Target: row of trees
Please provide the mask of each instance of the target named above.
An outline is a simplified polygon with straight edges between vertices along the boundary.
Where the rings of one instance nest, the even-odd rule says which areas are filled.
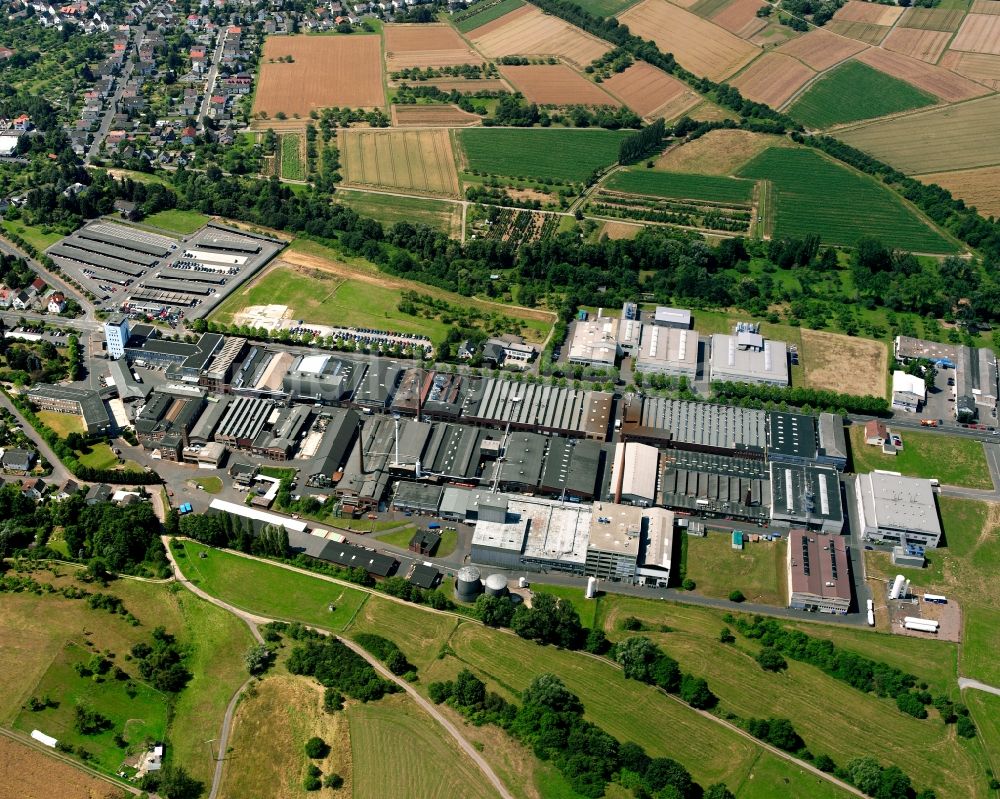
[[[815,410],[845,411],[851,413],[884,416],[890,415],[889,401],[884,398],[872,396],[859,396],[839,393],[827,390],[798,387],[790,387],[759,385],[745,383],[717,381],[712,383],[712,398],[728,403],[750,399],[766,403],[781,403],[800,408],[807,406]]]
[[[661,117],[651,124],[634,133],[629,135],[622,140],[619,148],[618,163],[623,164],[635,163],[650,154],[658,151],[662,148],[665,135],[665,123]]]
[[[622,667],[625,677],[657,686],[669,693],[679,695],[681,699],[696,709],[709,709],[717,705],[718,699],[711,691],[706,681],[702,678],[682,672],[677,661],[672,658],[649,639],[643,636],[633,636],[614,645],[611,650],[611,655]]]

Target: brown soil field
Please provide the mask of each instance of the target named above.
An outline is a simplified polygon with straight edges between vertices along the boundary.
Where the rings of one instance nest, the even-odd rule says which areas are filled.
[[[616,74],[602,84],[608,90],[623,100],[628,107],[641,116],[650,118],[662,116],[666,119],[676,116],[693,107],[700,99],[699,95],[681,81],[644,62],[636,62],[624,71]]]
[[[862,22],[885,26],[892,26],[904,11],[903,7],[892,5],[886,5],[860,0],[848,0],[848,2],[835,13],[833,19],[837,21]]]
[[[817,73],[795,58],[775,52],[769,52],[753,63],[742,73],[729,82],[739,89],[742,95],[751,100],[778,108],[797,93],[799,89],[814,77]]]
[[[777,52],[796,57],[814,70],[824,71],[866,48],[862,44],[830,33],[821,29],[816,29],[779,47]]]
[[[599,85],[587,80],[564,64],[550,65],[508,66],[501,67],[502,74],[513,86],[523,93],[527,100],[534,103],[559,106],[575,104],[620,106],[621,102],[604,91]]]
[[[632,33],[655,42],[662,51],[672,53],[682,66],[697,75],[719,80],[732,75],[758,55],[760,49],[718,26],[664,0],[644,0],[619,16],[619,20],[628,26]]]
[[[635,238],[638,234],[643,229],[643,225],[618,222],[606,222],[601,234],[602,236],[612,240],[631,239]]]
[[[970,10],[971,13],[982,14],[1000,14],[1000,0],[974,0]]]
[[[831,390],[854,395],[870,395],[884,397],[886,388],[887,348],[883,342],[812,330],[803,328],[801,360],[805,371],[805,384],[810,388]]]
[[[699,0],[671,0],[673,4],[686,9],[690,8],[699,2]]]
[[[991,89],[1000,89],[1000,56],[984,54],[960,53],[948,50],[942,57],[940,65],[982,84]]]
[[[258,131],[273,130],[276,134],[289,133],[304,133],[306,127],[310,120],[307,115],[305,118],[280,120],[276,119],[252,119],[250,123],[251,130]]]
[[[881,48],[872,48],[858,55],[857,59],[870,66],[907,82],[934,95],[947,102],[955,102],[980,96],[987,93],[986,88],[953,72]]]
[[[411,191],[436,195],[457,196],[459,188],[450,136],[447,130],[380,131],[372,130],[340,130],[338,141],[343,168],[344,183],[349,185],[374,186],[390,189]]]
[[[508,55],[533,55],[556,56],[582,68],[609,51],[610,45],[555,17],[544,14],[534,6],[527,6],[504,16],[494,22],[503,23],[495,27],[491,22],[473,31],[473,42],[488,58],[496,58]]]
[[[434,86],[446,92],[454,90],[471,93],[479,91],[510,91],[510,87],[503,81],[499,79],[465,80],[449,78],[447,79],[432,79],[418,82],[400,81],[393,82],[393,86],[405,82],[412,85],[429,86]]]
[[[970,14],[966,17],[952,43],[950,49],[958,51],[994,54],[1000,54],[1000,15],[978,14]]]
[[[742,38],[748,39],[763,29],[767,24],[767,20],[756,16],[757,10],[767,5],[761,0],[734,0],[710,17],[711,21]]]
[[[271,117],[281,111],[290,116],[296,113],[306,118],[311,110],[332,106],[359,108],[381,107],[385,105],[382,76],[380,39],[376,36],[301,36],[269,36],[265,42],[261,64],[260,79],[253,110],[254,114],[263,112]],[[294,63],[277,63],[275,59],[291,55]]]
[[[928,63],[937,63],[947,46],[952,34],[946,31],[929,30],[895,27],[886,38],[882,46],[886,49],[906,55]]]
[[[466,34],[468,38],[474,40],[480,37],[486,36],[514,22],[518,17],[526,15],[534,16],[538,9],[530,4],[526,4],[510,12],[473,29]]]
[[[478,115],[466,112],[454,105],[393,105],[392,110],[393,125],[401,127],[415,127],[419,126],[438,127],[472,126],[481,124],[482,120]]]
[[[483,63],[483,57],[472,50],[453,28],[447,25],[427,24],[407,24],[397,25],[391,24],[384,27],[387,70],[394,71],[407,67],[428,67]]]
[[[782,137],[756,133],[748,131],[719,129],[712,131],[693,141],[671,149],[656,162],[655,169],[673,172],[712,175],[732,175],[742,166],[769,147],[790,146],[790,141]]]
[[[121,799],[129,795],[125,791],[53,757],[49,756],[29,745],[13,740],[5,735],[0,735],[0,799],[86,799]]]
[[[984,167],[986,168],[943,173],[933,173],[918,176],[921,182],[938,184],[971,206],[975,206],[983,216],[1000,216],[1000,167]]]
[[[871,23],[859,22],[844,20],[833,20],[824,27],[829,31],[844,36],[872,45],[877,45],[883,40],[890,30],[889,26],[881,26]]]
[[[943,31],[957,31],[966,13],[963,9],[947,9],[912,7],[906,9],[900,19],[898,27]],[[998,0],[988,0],[999,6]]]

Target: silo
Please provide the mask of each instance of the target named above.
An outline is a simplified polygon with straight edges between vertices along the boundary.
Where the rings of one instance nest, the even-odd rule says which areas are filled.
[[[490,574],[485,581],[485,590],[488,595],[499,597],[507,596],[508,592],[507,579],[501,574]]]
[[[526,578],[522,576],[518,578],[518,587],[522,589],[528,587],[528,582]]]
[[[897,575],[894,581],[889,594],[889,599],[894,600],[899,599],[903,590],[906,580],[903,575]]]
[[[587,585],[584,598],[591,599],[595,598],[597,590],[598,581],[596,577],[591,576],[588,579]]]
[[[459,601],[470,603],[474,602],[476,598],[483,590],[480,571],[476,568],[472,566],[465,566],[460,569],[457,575],[455,587],[456,596]]]

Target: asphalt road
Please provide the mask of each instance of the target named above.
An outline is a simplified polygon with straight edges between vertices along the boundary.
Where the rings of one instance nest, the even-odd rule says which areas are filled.
[[[25,434],[35,445],[42,456],[51,464],[52,470],[51,476],[48,480],[60,485],[72,476],[46,442],[24,418],[5,394],[0,393],[0,405],[10,411],[21,424]],[[79,485],[83,482],[75,479]]]
[[[228,27],[224,27],[220,36],[212,58],[212,63],[206,78],[204,91],[204,95],[197,120],[197,126],[199,131],[204,131],[204,124],[203,120],[207,117],[218,71],[218,67],[221,59],[224,43],[228,35]]]
[[[995,687],[970,678],[958,677],[958,684],[961,690],[966,688],[978,690],[1000,696],[1000,688]]]

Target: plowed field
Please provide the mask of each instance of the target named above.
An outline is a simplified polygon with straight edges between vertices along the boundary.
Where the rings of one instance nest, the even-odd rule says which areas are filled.
[[[563,64],[551,65],[507,66],[501,67],[502,75],[530,101],[543,105],[568,105],[572,104],[621,106],[621,103],[598,86]]]
[[[446,130],[395,131],[355,130],[342,130],[338,136],[345,184],[414,191],[431,194],[454,196],[458,194],[458,179],[449,134]]]
[[[454,105],[394,105],[392,109],[393,124],[400,127],[447,127],[476,125],[481,124],[481,119],[478,115],[466,112]]]
[[[882,41],[890,30],[889,26],[882,26],[871,23],[835,19],[828,23],[826,27],[831,32],[869,44],[876,45]]]
[[[263,111],[269,117],[283,111],[288,117],[297,114],[304,117],[312,110],[327,107],[371,108],[384,106],[380,39],[376,36],[273,36],[266,39],[261,60],[260,80],[253,109],[255,115]],[[277,62],[279,58],[292,56],[292,63]]]
[[[962,53],[947,51],[940,61],[940,65],[993,89],[1000,89],[1000,56],[984,54]]]
[[[756,16],[756,12],[766,5],[762,0],[734,0],[710,17],[711,21],[742,38],[747,39],[761,30],[767,25],[767,21]]]
[[[956,31],[960,25],[965,14],[964,9],[947,9],[912,7],[906,9],[899,22],[899,27],[928,30],[945,31]],[[988,0],[999,6],[1000,2],[996,0]]]
[[[821,29],[814,29],[808,33],[785,44],[778,48],[777,52],[796,57],[810,67],[818,71],[825,70],[866,48],[863,44],[835,35]]]
[[[1000,0],[974,0],[971,9],[970,8],[971,13],[984,14],[1000,14]]]
[[[965,201],[968,205],[975,206],[983,216],[1000,216],[1000,167],[986,167],[986,168],[943,173],[932,173],[919,176],[922,182],[937,184],[948,190],[955,196]]]
[[[947,46],[952,34],[946,31],[926,30],[896,27],[887,37],[883,44],[883,48],[933,64],[937,62]]]
[[[46,755],[25,744],[0,735],[0,797],[7,799],[50,799],[55,796],[61,799],[122,799],[129,794],[107,782],[92,776],[68,764]]]
[[[664,0],[644,0],[619,16],[619,20],[628,26],[633,34],[652,40],[665,52],[671,52],[682,66],[698,75],[717,80],[730,76],[748,63],[760,53],[760,49],[718,26]]]
[[[974,14],[968,14],[951,45],[951,50],[980,53],[1000,54],[1000,15]]]
[[[859,0],[848,0],[848,2],[835,13],[834,20],[840,21],[861,22],[885,26],[891,26],[903,12],[904,8],[893,5],[885,5]]]
[[[531,5],[506,15],[473,31],[473,42],[488,58],[497,58],[507,55],[548,55],[560,57],[580,67],[584,67],[610,50],[611,46],[554,16],[546,15]]]
[[[872,48],[859,55],[858,60],[932,94],[948,103],[973,98],[987,93],[986,88],[948,70],[928,64],[884,49]]]
[[[663,116],[666,120],[679,115],[699,102],[700,97],[684,83],[644,62],[636,62],[624,71],[604,81],[603,86],[625,102],[628,107],[641,116],[651,118]]]
[[[395,71],[407,67],[422,67],[447,66],[465,64],[482,64],[483,57],[471,50],[450,25],[414,24],[412,25],[386,25],[384,29],[387,66],[388,71]]]
[[[775,52],[765,54],[731,82],[746,98],[775,107],[779,107],[788,100],[817,73],[794,58]]]

